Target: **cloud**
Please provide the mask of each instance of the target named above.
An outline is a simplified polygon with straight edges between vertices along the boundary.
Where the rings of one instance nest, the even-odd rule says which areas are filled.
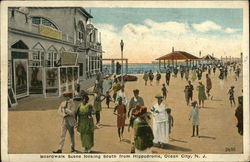
[[[204,22],[203,22],[199,24],[192,24],[192,27],[197,31],[202,32],[206,32],[214,30],[217,31],[215,30],[219,31],[223,29],[222,28],[221,26],[217,24],[212,21],[206,21]]]
[[[237,33],[235,32],[239,31],[239,29],[231,28],[227,28],[226,27],[225,32],[230,34],[233,33]]]
[[[218,58],[225,53],[229,56],[238,56],[241,51],[242,39],[242,35],[235,33],[239,29],[226,28],[226,29],[221,28],[220,31],[224,33],[234,33],[234,34],[222,34],[205,35],[198,32],[191,31],[188,25],[183,23],[173,22],[157,22],[147,19],[141,24],[131,24],[133,23],[126,24],[119,29],[115,26],[107,24],[99,24],[98,30],[102,33],[102,47],[105,52],[103,56],[106,58],[120,58],[120,42],[122,38],[124,42],[124,58],[128,58],[130,63],[136,63],[149,62],[153,61],[157,58],[172,51],[172,47],[174,46],[175,50],[185,51],[195,55],[199,57],[199,51],[201,51],[203,55],[210,53],[214,53],[217,58]]]
[[[158,31],[167,32],[175,34],[181,34],[185,33],[189,30],[189,26],[187,24],[175,22],[156,22],[152,20],[148,19],[144,20],[145,24],[152,28],[154,30]]]
[[[103,29],[111,31],[114,31],[118,29],[113,25],[109,24],[95,24],[95,26],[99,29]]]

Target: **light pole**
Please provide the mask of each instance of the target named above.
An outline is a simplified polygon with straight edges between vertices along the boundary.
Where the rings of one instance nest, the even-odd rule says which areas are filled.
[[[121,59],[122,63],[121,68],[121,73],[122,75],[121,74],[122,79],[121,80],[123,84],[123,51],[124,43],[122,39],[120,43],[121,51]]]

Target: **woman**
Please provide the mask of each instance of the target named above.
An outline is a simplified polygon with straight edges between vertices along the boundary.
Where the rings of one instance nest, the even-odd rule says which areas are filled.
[[[188,107],[189,103],[189,87],[190,86],[186,85],[184,91],[185,99]]]
[[[206,99],[205,88],[205,86],[201,83],[203,82],[199,82],[199,84],[197,88],[198,92],[198,93],[199,107],[202,103],[202,107],[204,107],[204,100]]]
[[[117,122],[118,134],[120,141],[122,141],[124,129],[126,116],[126,107],[123,103],[122,97],[119,97],[118,100],[118,105],[115,106],[114,111],[114,115],[117,115]]]
[[[88,104],[89,98],[86,94],[85,96],[83,96],[82,102],[78,107],[76,115],[77,125],[77,130],[80,134],[81,141],[82,143],[82,147],[85,148],[85,153],[90,153],[91,151],[91,149],[94,145],[94,124],[92,116],[93,108],[94,107],[90,104]]]
[[[152,106],[151,111],[153,114],[153,129],[154,137],[155,137],[153,142],[158,144],[162,147],[164,147],[164,143],[168,143],[169,139],[169,121],[167,112],[167,108],[165,104],[163,102],[162,104],[163,98],[164,97],[160,94],[156,95],[155,98],[157,98],[157,103],[156,103]]]
[[[194,69],[192,72],[192,77],[191,78],[193,82],[196,80],[197,76],[196,75],[196,71]]]
[[[152,152],[151,147],[153,146],[153,142],[154,136],[151,128],[148,123],[148,121],[150,118],[149,112],[148,114],[147,112],[147,108],[143,106],[139,105],[137,105],[135,113],[136,118],[134,122],[133,129],[134,127],[134,138],[135,144],[134,142],[135,149],[135,153],[138,154],[152,154]]]

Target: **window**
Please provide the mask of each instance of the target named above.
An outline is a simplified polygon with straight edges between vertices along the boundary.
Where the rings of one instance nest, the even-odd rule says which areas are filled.
[[[83,63],[79,63],[79,75],[82,76],[83,76]]]
[[[59,59],[58,58],[58,53],[55,51],[49,51],[47,54],[46,66],[49,67],[56,67],[58,63]]]
[[[81,40],[85,40],[85,30],[84,25],[82,21],[79,21],[77,28],[79,29],[77,29],[78,31],[78,39]]]
[[[47,19],[40,17],[32,17],[32,23],[37,25],[42,24],[46,26],[53,27],[51,28],[58,29],[55,24],[50,21]]]
[[[44,66],[44,51],[33,51],[30,58],[29,62],[29,66]]]

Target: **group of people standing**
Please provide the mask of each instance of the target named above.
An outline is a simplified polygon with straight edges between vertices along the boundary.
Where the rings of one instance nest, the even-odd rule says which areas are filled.
[[[166,106],[163,102],[167,97],[168,92],[167,87],[170,83],[171,73],[172,73],[170,69],[166,69],[165,79],[165,83],[162,85],[161,92],[155,96],[157,102],[152,105],[150,109],[145,106],[143,98],[139,94],[139,89],[133,89],[133,97],[128,101],[125,91],[125,84],[114,76],[114,80],[107,74],[103,79],[101,75],[97,77],[93,93],[82,93],[81,103],[76,107],[72,98],[72,93],[68,92],[64,93],[65,100],[60,105],[58,111],[62,117],[61,135],[57,151],[53,153],[62,153],[62,151],[67,131],[69,132],[71,141],[71,152],[75,152],[74,128],[79,132],[82,146],[85,153],[90,153],[91,149],[94,145],[94,130],[102,127],[100,123],[101,119],[102,103],[106,98],[107,108],[110,108],[110,102],[114,102],[114,109],[113,113],[116,117],[117,121],[117,132],[119,141],[122,141],[125,128],[126,119],[129,118],[128,130],[131,136],[131,153],[152,153],[151,148],[154,144],[164,148],[164,144],[168,143],[172,126],[173,128],[174,119],[171,113],[171,109]],[[210,75],[212,68],[208,67],[209,68],[201,69],[203,68],[188,70],[190,69],[180,70],[181,78],[185,77],[188,82],[184,89],[185,98],[187,106],[191,103],[192,108],[189,119],[192,120],[193,130],[192,138],[196,134],[199,138],[199,109],[204,106],[204,101],[208,98],[214,98],[210,93],[212,86]],[[143,78],[146,86],[149,79],[151,86],[156,77],[156,85],[160,85],[161,73],[157,72],[155,77],[151,69],[149,72],[144,72]],[[198,102],[193,101],[193,93],[194,87],[191,81],[195,81],[196,76],[199,80],[197,88],[198,94]],[[231,105],[235,104],[234,97],[234,89],[233,85],[228,92]],[[205,70],[209,71],[206,75],[206,86],[201,82],[202,74]],[[235,115],[238,117],[241,116],[241,107],[239,107]],[[239,121],[238,127],[239,129],[239,133],[243,133],[240,119]],[[93,96],[93,104],[89,104],[89,96]],[[175,77],[177,78],[178,70],[174,70]],[[188,79],[191,70],[191,80]],[[94,123],[94,114],[96,118],[96,123]],[[113,96],[109,95],[112,91]],[[152,129],[150,124],[152,120]]]

